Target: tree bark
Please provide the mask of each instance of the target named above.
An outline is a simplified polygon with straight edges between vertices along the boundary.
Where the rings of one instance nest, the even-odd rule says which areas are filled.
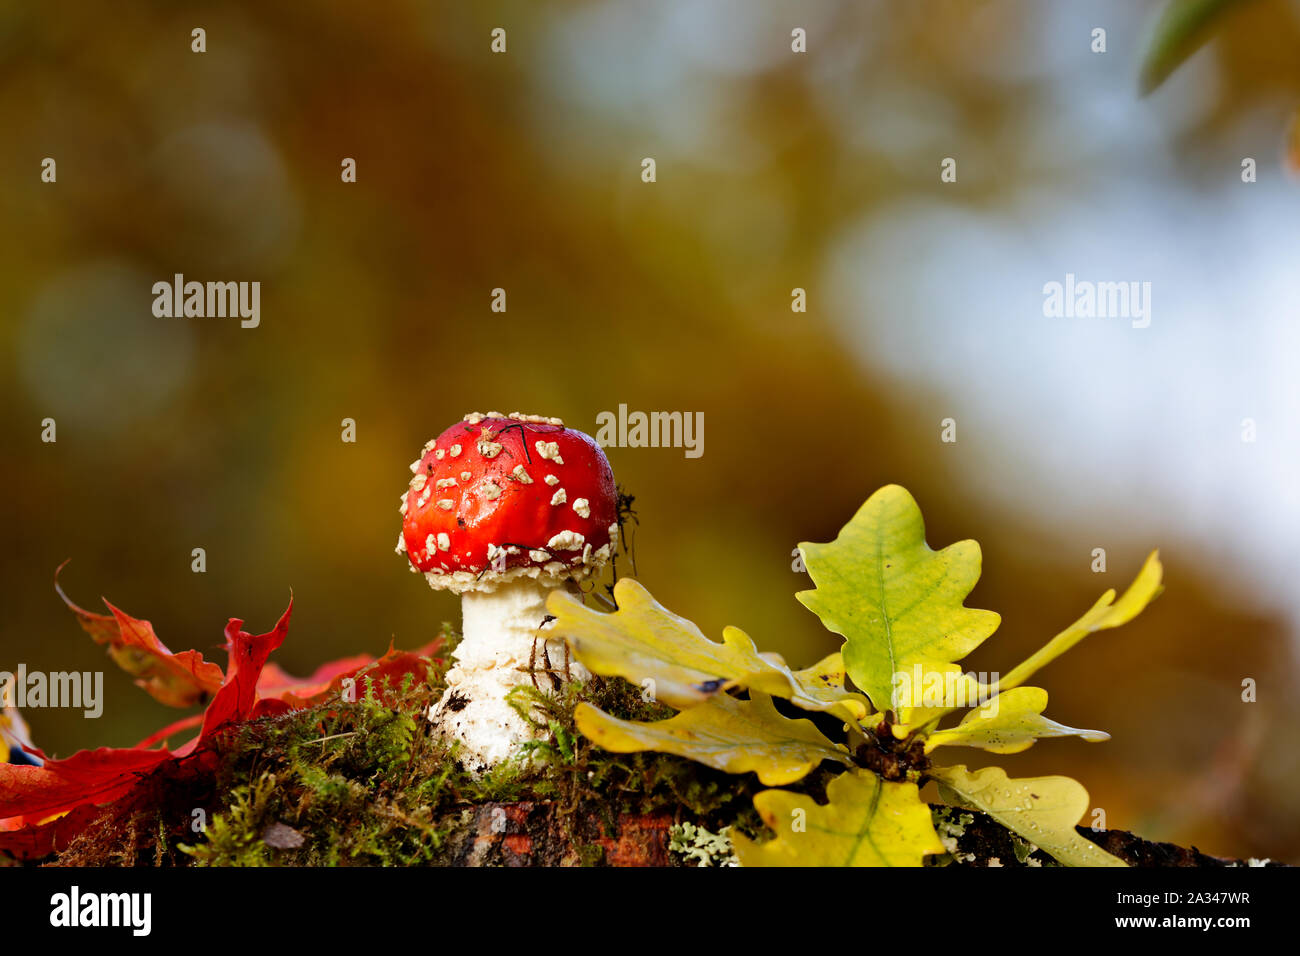
[[[563,814],[557,804],[536,802],[482,804],[474,809],[470,824],[457,839],[452,857],[455,866],[567,866],[589,864],[616,866],[667,866],[673,863],[668,850],[673,819],[670,814],[638,815],[621,813],[611,820],[590,809]]]

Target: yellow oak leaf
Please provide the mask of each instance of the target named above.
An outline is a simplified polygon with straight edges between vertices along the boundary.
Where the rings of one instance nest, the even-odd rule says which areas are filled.
[[[828,740],[809,719],[790,719],[778,713],[769,696],[752,690],[750,700],[741,700],[723,693],[663,721],[639,722],[618,719],[587,703],[578,704],[574,715],[578,730],[599,746],[612,752],[627,753],[650,750],[682,756],[729,773],[755,772],[763,785],[778,786],[798,781],[825,759],[850,763],[847,749]]]
[[[554,616],[553,634],[566,638],[578,660],[596,675],[621,677],[645,687],[653,698],[678,709],[689,709],[733,688],[743,688],[785,698],[802,709],[829,712],[847,722],[858,722],[871,710],[864,696],[843,690],[843,674],[833,656],[804,671],[793,672],[777,656],[760,654],[751,638],[738,628],[725,627],[722,644],[707,639],[695,624],[667,610],[636,580],[622,577],[613,588],[618,611],[600,613],[583,605],[576,597],[558,589],[549,596],[546,609]]]
[[[941,746],[966,746],[982,748],[994,753],[1009,754],[1026,750],[1040,738],[1068,736],[1078,736],[1091,742],[1106,741],[1110,735],[1100,731],[1071,728],[1041,715],[1048,702],[1048,692],[1038,687],[1020,687],[1005,691],[965,715],[957,726],[933,733],[926,740],[924,752],[928,753]]]
[[[754,804],[765,824],[778,835],[761,844],[736,833],[733,837],[734,850],[743,866],[921,866],[925,856],[945,852],[934,829],[929,806],[922,801],[915,783],[887,782],[872,773],[856,769],[837,776],[827,787],[828,804],[819,805],[809,796],[782,790],[767,790],[755,795]]]
[[[1077,832],[1075,826],[1088,808],[1089,798],[1086,789],[1071,777],[1057,776],[1012,779],[999,767],[988,767],[972,772],[960,764],[954,767],[932,768],[928,773],[938,782],[941,799],[953,805],[983,812],[1067,866],[1120,867],[1126,864]]]
[[[998,681],[993,689],[1003,691],[1021,685],[1038,670],[1063,654],[1088,635],[1097,631],[1118,627],[1132,620],[1153,600],[1161,593],[1162,566],[1158,551],[1152,551],[1128,589],[1116,601],[1114,588],[1109,590],[1078,620],[1052,638],[1045,646]]]

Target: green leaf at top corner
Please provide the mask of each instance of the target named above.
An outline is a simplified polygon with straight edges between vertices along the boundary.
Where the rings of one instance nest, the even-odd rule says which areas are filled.
[[[831,543],[801,543],[804,563],[816,587],[795,595],[833,632],[844,636],[843,658],[847,674],[880,711],[890,707],[894,676],[916,662],[953,662],[967,655],[995,631],[1001,620],[995,612],[965,607],[962,603],[979,579],[982,560],[978,543],[967,539],[936,552],[926,544],[921,509],[902,486],[888,485],[873,494]]]
[[[1162,10],[1142,60],[1139,78],[1139,90],[1142,95],[1150,94],[1207,41],[1223,15],[1231,9],[1244,5],[1245,0],[1169,0]]]

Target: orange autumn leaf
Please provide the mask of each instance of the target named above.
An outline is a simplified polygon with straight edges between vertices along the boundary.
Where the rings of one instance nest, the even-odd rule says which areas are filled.
[[[222,685],[223,671],[217,664],[206,661],[198,651],[171,652],[157,637],[150,622],[131,617],[105,600],[110,616],[84,610],[69,599],[58,584],[58,575],[65,563],[56,572],[54,588],[88,634],[98,643],[106,646],[111,659],[135,680],[136,684],[160,702],[169,706],[185,708],[206,703]]]

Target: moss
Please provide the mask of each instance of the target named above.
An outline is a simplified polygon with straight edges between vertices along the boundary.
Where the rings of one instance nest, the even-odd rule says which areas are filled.
[[[203,865],[267,866],[269,849],[260,837],[263,822],[276,787],[276,777],[270,773],[264,773],[253,786],[240,786],[233,792],[228,812],[215,818],[204,834],[205,841],[194,846],[181,844],[178,848]]]

